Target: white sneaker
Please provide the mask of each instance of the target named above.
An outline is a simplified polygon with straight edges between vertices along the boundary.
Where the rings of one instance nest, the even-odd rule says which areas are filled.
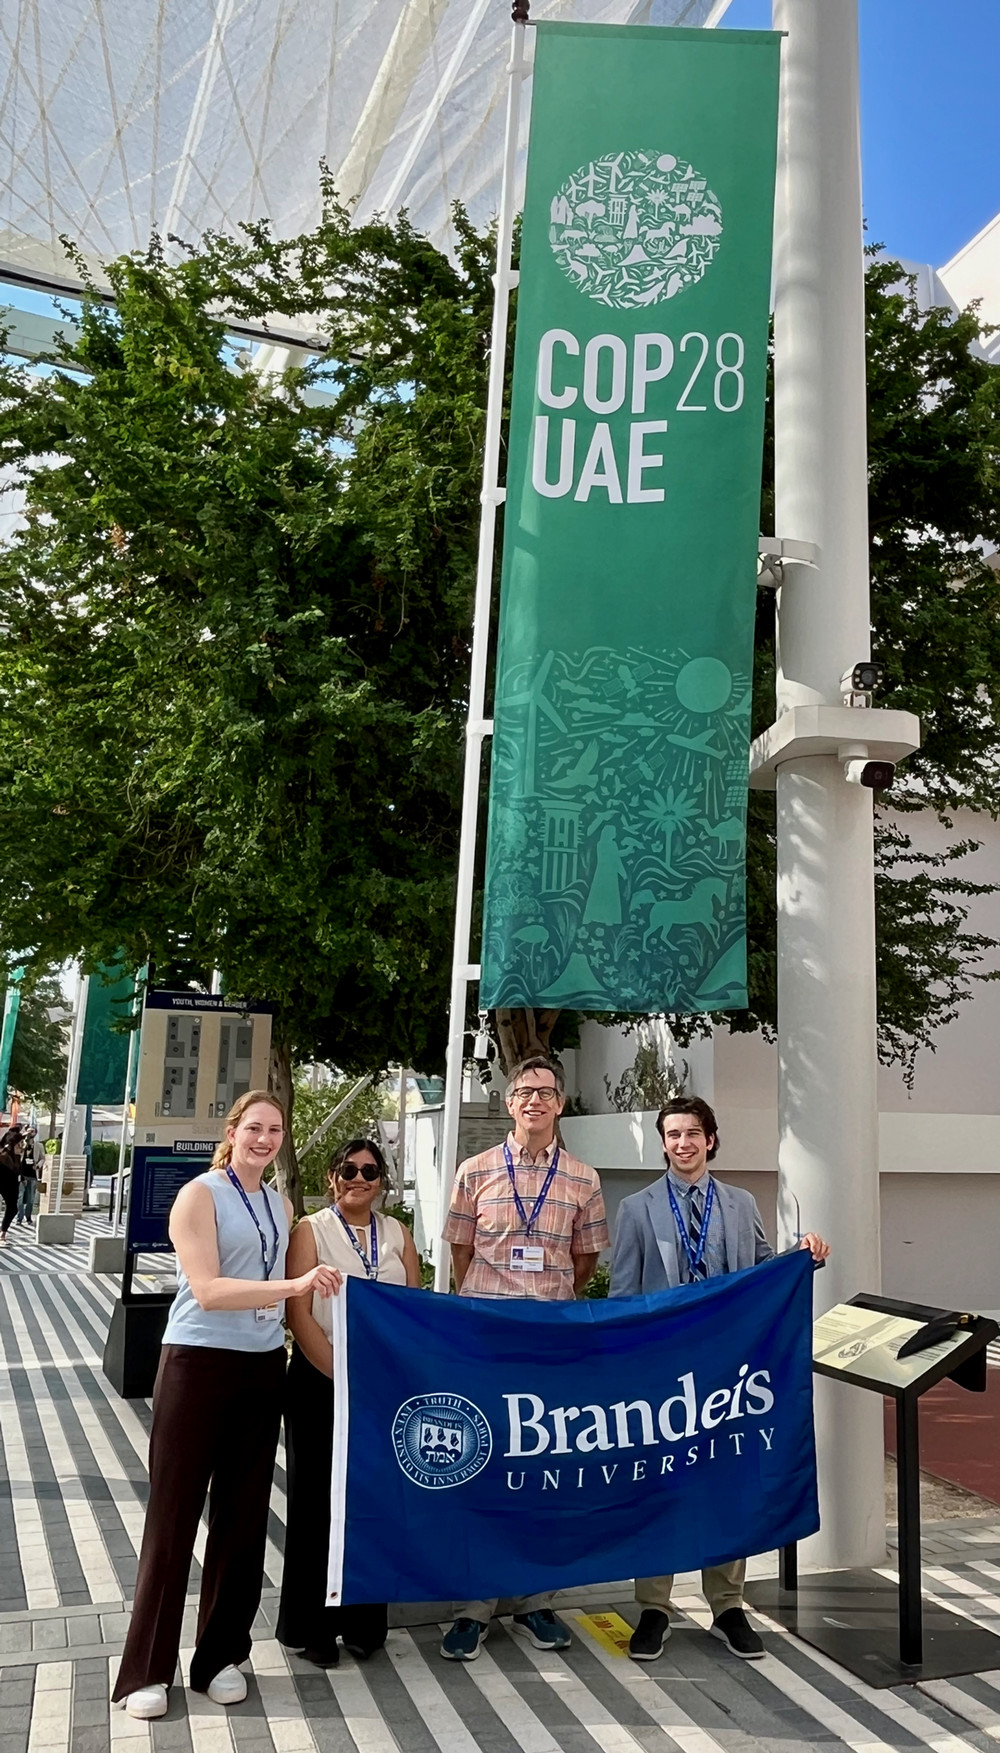
[[[248,1689],[246,1677],[235,1666],[231,1665],[225,1668],[212,1680],[207,1689],[207,1696],[214,1702],[224,1705],[232,1705],[241,1702],[246,1698]]]
[[[124,1702],[124,1711],[132,1717],[146,1720],[162,1717],[168,1710],[168,1690],[165,1684],[152,1684],[129,1694]]]

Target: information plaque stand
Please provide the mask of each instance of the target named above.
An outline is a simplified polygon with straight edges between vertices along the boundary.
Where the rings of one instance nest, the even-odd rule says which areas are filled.
[[[997,1322],[976,1315],[939,1343],[900,1359],[898,1350],[927,1323],[947,1314],[945,1310],[863,1294],[829,1311],[814,1324],[813,1371],[895,1400],[898,1503],[898,1586],[873,1570],[846,1570],[799,1577],[795,1545],[782,1550],[778,1579],[747,1585],[746,1598],[755,1607],[876,1688],[924,1679],[938,1679],[1000,1668],[1000,1637],[922,1598],[918,1408],[921,1395],[946,1378],[973,1392],[986,1390],[986,1347],[1000,1332]]]
[[[126,1253],[120,1298],[114,1306],[103,1356],[103,1373],[122,1398],[148,1398],[152,1394],[159,1362],[161,1345],[174,1291],[137,1293],[133,1285],[135,1254]]]

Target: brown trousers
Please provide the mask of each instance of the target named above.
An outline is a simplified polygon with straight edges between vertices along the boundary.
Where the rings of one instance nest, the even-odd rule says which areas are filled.
[[[165,1345],[155,1384],[149,1461],[150,1489],[131,1622],[113,1697],[116,1701],[149,1684],[174,1682],[187,1584],[198,1524],[209,1494],[209,1516],[196,1645],[191,1665],[190,1687],[203,1692],[221,1669],[245,1661],[251,1649],[251,1627],[260,1602],[271,1485],[283,1403],[286,1356],[283,1346],[262,1354],[193,1346]]]

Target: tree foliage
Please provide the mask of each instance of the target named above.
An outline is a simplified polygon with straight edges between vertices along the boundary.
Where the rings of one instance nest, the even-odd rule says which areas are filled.
[[[8,1090],[48,1108],[62,1099],[66,1080],[68,1043],[66,1023],[68,1014],[57,976],[50,970],[29,967],[21,982],[19,1006],[8,1077]],[[5,974],[0,979],[0,1012],[6,995],[8,981]]]
[[[238,241],[213,237],[179,266],[129,256],[108,266],[115,308],[90,297],[66,326],[64,368],[39,377],[10,364],[0,369],[0,467],[24,495],[24,525],[0,555],[0,610],[11,653],[0,680],[0,780],[8,807],[0,821],[0,918],[4,942],[46,961],[82,953],[90,965],[121,950],[137,966],[152,956],[160,979],[222,972],[226,991],[271,999],[280,1055],[335,1061],[346,1073],[396,1061],[436,1065],[444,1037],[458,810],[460,726],[467,676],[490,290],[486,243],[461,224],[462,252],[454,264],[400,222],[353,229],[328,191],[323,222],[309,237],[278,245],[261,226]],[[237,356],[213,310],[249,317],[303,313],[327,346],[322,366],[271,382]],[[333,399],[318,407],[310,393],[321,381]]]
[[[222,973],[226,990],[275,1003],[276,1083],[288,1093],[294,1058],[335,1062],[346,1075],[398,1062],[436,1071],[443,1056],[492,284],[491,244],[457,216],[458,253],[452,262],[401,221],[356,227],[325,186],[323,220],[310,235],[279,242],[260,224],[234,238],[210,237],[176,267],[152,252],[108,265],[114,309],[91,297],[66,325],[64,360],[44,376],[0,365],[0,468],[24,496],[24,525],[0,555],[0,617],[9,635],[0,698],[5,735],[0,755],[0,944],[47,965],[80,954],[90,967],[123,951],[136,967],[152,956],[159,981]],[[918,312],[892,264],[872,263],[868,283],[874,647],[889,672],[885,703],[919,711],[926,739],[901,805],[997,811],[998,582],[977,544],[998,540],[998,373],[971,352],[977,319]],[[965,930],[965,902],[975,890],[954,867],[961,848],[930,861],[912,849],[896,806],[879,825],[879,983],[882,1050],[904,1055],[955,1009],[987,944]],[[775,1023],[773,805],[752,797],[749,876],[751,1010],[725,1019],[735,1028]],[[252,369],[227,337],[219,311],[264,323],[276,314],[303,319],[326,343],[322,363],[272,379]],[[505,1056],[563,1035],[573,1020],[543,1011],[499,1018]],[[756,729],[773,717],[773,606],[762,592],[757,641]]]
[[[304,1147],[313,1133],[348,1094],[357,1080],[353,1078],[326,1083],[315,1089],[308,1075],[298,1075],[295,1080],[293,1119],[294,1141],[305,1194],[311,1196],[325,1195],[328,1191],[327,1168],[336,1151],[353,1137],[377,1137],[377,1122],[385,1116],[386,1096],[381,1084],[370,1084],[345,1108],[319,1142],[306,1153]]]
[[[996,947],[991,939],[967,929],[968,901],[992,888],[969,877],[961,863],[980,843],[963,839],[934,854],[917,850],[905,828],[906,812],[930,807],[948,828],[959,806],[996,817],[1000,809],[1000,576],[985,555],[1000,544],[1000,371],[973,349],[985,332],[974,311],[918,310],[913,283],[895,263],[872,254],[866,277],[870,548],[873,651],[887,673],[877,704],[917,712],[922,724],[922,750],[909,758],[890,797],[876,805],[876,925],[880,1057],[909,1065],[918,1046],[934,1047],[933,1032],[952,1019],[979,979],[996,977],[980,965]],[[777,1027],[774,794],[751,793],[748,817],[748,960],[750,1008],[724,1017],[733,1030]],[[759,592],[755,659],[754,734],[764,730],[774,717],[774,602],[771,592]],[[768,397],[762,529],[773,530],[773,401]]]

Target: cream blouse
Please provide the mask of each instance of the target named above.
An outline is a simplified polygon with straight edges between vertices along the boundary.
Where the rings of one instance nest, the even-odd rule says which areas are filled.
[[[349,1239],[343,1223],[331,1206],[304,1218],[313,1230],[319,1262],[338,1269],[344,1276],[366,1277],[364,1264]],[[399,1219],[375,1212],[378,1255],[377,1281],[381,1283],[406,1285],[406,1271],[403,1257],[404,1227]],[[313,1293],[311,1314],[332,1342],[332,1298]],[[366,1223],[363,1232],[353,1227],[352,1232],[367,1255],[370,1242],[370,1226]]]

